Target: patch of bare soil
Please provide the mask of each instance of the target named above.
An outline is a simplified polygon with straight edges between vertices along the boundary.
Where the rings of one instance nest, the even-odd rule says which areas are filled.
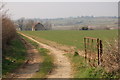
[[[19,78],[23,78],[23,80],[27,80],[25,79],[30,78],[39,70],[40,64],[42,61],[40,56],[37,50],[38,49],[33,48],[35,47],[33,46],[29,43],[28,43],[23,39],[21,39],[23,43],[24,43],[26,48],[27,48],[27,59],[24,64],[19,67],[19,68],[14,71],[13,72],[13,73],[8,74],[7,73],[6,78],[11,78],[7,80],[19,80]]]
[[[49,50],[51,51],[49,52],[53,55],[54,55],[55,60],[54,61],[54,65],[56,66],[54,70],[48,75],[47,74],[47,78],[72,78],[71,71],[72,73],[71,69],[72,71],[71,66],[69,59],[65,56],[64,55],[65,52],[53,47],[47,45],[39,42],[32,38],[23,34],[24,33],[19,33],[26,37],[30,39],[31,40],[35,41],[36,43],[40,44],[40,46]]]

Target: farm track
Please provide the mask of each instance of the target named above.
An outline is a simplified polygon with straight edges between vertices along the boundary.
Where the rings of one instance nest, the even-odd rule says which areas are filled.
[[[6,78],[9,78],[4,80],[20,80],[21,77],[22,79],[23,80],[27,80],[27,78],[30,78],[39,70],[40,64],[42,61],[42,60],[37,49],[34,48],[34,46],[24,40],[25,39],[20,38],[23,43],[24,43],[26,48],[27,48],[27,57],[25,58],[27,58],[24,64],[23,64],[17,69],[11,73],[6,75]]]
[[[55,58],[54,61],[55,69],[54,70],[50,72],[51,73],[47,75],[47,78],[72,78],[71,71],[72,73],[71,69],[71,65],[69,59],[65,56],[64,55],[65,52],[57,49],[53,47],[47,45],[39,42],[36,40],[30,37],[25,35],[26,34],[20,33],[22,35],[33,41],[37,43],[42,47],[47,49],[51,51],[50,52],[54,57]]]

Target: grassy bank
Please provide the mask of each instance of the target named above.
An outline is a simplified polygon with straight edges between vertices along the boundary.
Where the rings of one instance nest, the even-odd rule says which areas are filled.
[[[70,59],[73,69],[74,72],[73,73],[74,78],[116,78],[116,76],[110,73],[105,72],[103,68],[99,67],[94,68],[96,67],[90,67],[90,65],[89,65],[85,62],[84,57],[82,57],[78,55],[66,54],[66,56]]]
[[[27,42],[31,43],[36,49],[37,47],[37,51],[38,50],[43,61],[42,62],[41,64],[40,62],[40,67],[38,72],[30,79],[28,80],[35,80],[33,79],[37,80],[34,78],[45,78],[48,73],[52,70],[54,66],[53,63],[53,57],[47,53],[49,53],[49,50],[48,50],[44,48],[40,48],[39,44],[38,44],[35,42],[21,35],[19,36],[22,36],[26,41],[27,39]]]
[[[17,68],[18,67],[22,64],[24,63],[26,54],[26,50],[24,44],[21,42],[22,41],[17,38],[16,38],[10,42],[9,46],[7,46],[7,47],[3,52],[2,67],[2,74],[5,75],[5,74],[10,72]]]

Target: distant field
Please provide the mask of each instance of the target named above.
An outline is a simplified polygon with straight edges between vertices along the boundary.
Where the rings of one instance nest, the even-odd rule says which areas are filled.
[[[57,43],[67,45],[74,46],[80,49],[83,49],[84,45],[83,47],[83,38],[86,37],[90,37],[101,38],[99,39],[103,40],[103,42],[115,39],[117,39],[118,31],[116,30],[93,30],[89,31],[91,30],[87,31],[73,31],[75,30],[67,31],[66,30],[62,31],[58,30],[60,31],[54,30],[56,31],[22,31],[23,33],[36,36],[37,37],[38,37],[52,41],[57,42]]]

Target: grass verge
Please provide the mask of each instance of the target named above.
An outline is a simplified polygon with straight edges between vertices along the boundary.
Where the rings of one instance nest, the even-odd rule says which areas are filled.
[[[37,47],[37,51],[38,50],[43,61],[42,62],[41,64],[40,62],[40,67],[38,72],[36,72],[36,74],[31,78],[27,80],[36,80],[36,78],[45,78],[48,73],[52,70],[54,66],[53,61],[53,56],[48,54],[49,52],[50,51],[44,48],[40,48],[39,44],[38,44],[35,42],[19,34],[21,36],[26,40],[27,40],[27,42],[31,43],[36,49]]]
[[[18,67],[22,64],[24,63],[26,54],[26,50],[25,47],[21,41],[22,40],[20,40],[16,38],[15,39],[11,41],[8,47],[9,48],[7,48],[3,51],[2,66],[2,74],[4,78],[5,76],[5,74],[10,72],[17,68]]]
[[[78,55],[66,54],[66,55],[71,61],[71,62],[73,69],[74,73],[73,71],[74,77],[75,78],[116,78],[116,76],[109,73],[105,72],[103,68],[99,67],[94,68],[96,67],[91,67],[84,61],[84,57],[82,57]]]
[[[54,66],[53,63],[53,59],[51,55],[47,54],[48,53],[50,52],[46,49],[44,48],[40,48],[38,49],[42,58],[43,58],[43,62],[41,63],[39,71],[31,78],[45,78],[48,73],[52,70]],[[33,80],[35,79],[30,79]]]

